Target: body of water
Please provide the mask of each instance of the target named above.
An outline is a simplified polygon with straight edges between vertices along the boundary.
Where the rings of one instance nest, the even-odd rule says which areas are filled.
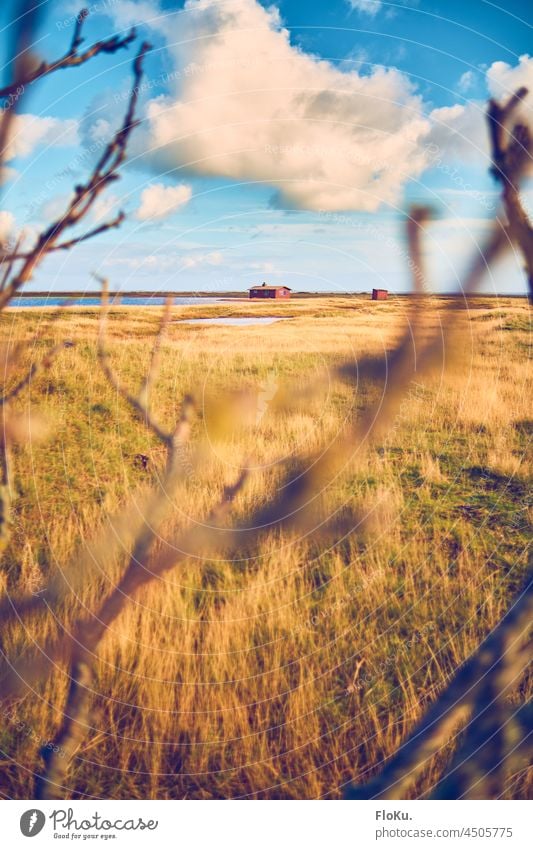
[[[239,326],[262,324],[271,324],[280,321],[287,320],[287,317],[221,317],[217,318],[182,319],[172,323],[201,324]]]
[[[100,296],[81,298],[77,301],[75,298],[57,297],[51,296],[49,297],[35,297],[13,298],[9,305],[13,307],[58,307],[70,300],[74,306],[100,306],[101,300]],[[161,306],[165,304],[165,298],[159,297],[144,297],[122,296],[116,306]],[[217,298],[201,297],[173,297],[173,304],[177,306],[184,305],[210,304],[219,302],[221,299]],[[112,298],[110,303],[113,304]]]

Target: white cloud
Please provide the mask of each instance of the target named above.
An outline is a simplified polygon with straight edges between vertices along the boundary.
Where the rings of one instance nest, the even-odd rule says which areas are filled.
[[[382,6],[381,0],[347,0],[352,9],[371,16],[375,16]]]
[[[175,65],[169,79],[175,87],[173,93],[150,100],[147,106],[147,120],[131,141],[132,159],[161,173],[177,167],[194,174],[267,184],[275,190],[271,206],[333,211],[338,210],[375,211],[381,204],[400,204],[403,186],[430,166],[436,155],[444,162],[475,162],[485,169],[489,163],[484,99],[429,110],[407,76],[398,70],[375,67],[371,74],[360,75],[357,65],[336,66],[293,45],[275,6],[265,8],[256,0],[187,0],[182,11],[162,14],[156,3],[144,1],[139,5],[140,19],[165,34]],[[524,83],[533,91],[533,59],[523,55],[516,67],[497,61],[486,70],[486,84],[492,96],[503,96]],[[137,4],[129,2],[109,14],[121,15],[120,24],[136,22]],[[114,117],[100,115],[98,124],[89,129],[91,139],[108,133]],[[458,83],[464,93],[475,84],[475,71],[467,71]],[[353,7],[368,6],[368,14],[379,8],[380,0],[352,0]],[[532,108],[532,94],[522,112]],[[413,0],[401,5],[416,5]]]
[[[476,82],[476,75],[472,70],[468,70],[462,74],[458,81],[457,87],[460,92],[465,93],[471,90],[474,86]]]
[[[176,186],[165,186],[162,184],[154,183],[142,191],[140,205],[136,213],[136,218],[141,221],[154,220],[165,218],[180,207],[188,203],[192,196],[192,190],[190,186],[183,184]]]
[[[224,263],[224,255],[219,251],[213,251],[205,252],[198,251],[184,255],[180,253],[163,253],[151,254],[144,252],[138,256],[120,257],[105,260],[104,265],[111,267],[124,267],[133,272],[139,271],[143,273],[191,270],[206,266],[217,267]]]
[[[104,220],[116,215],[121,204],[121,198],[115,195],[110,195],[104,194],[97,198],[92,207],[91,213],[91,217],[94,222],[98,224],[103,222]]]
[[[463,105],[459,104],[434,110],[429,116],[433,124],[428,143],[437,147],[439,157],[445,156],[457,160],[474,159],[486,167],[488,163],[489,151],[488,136],[486,126],[486,101],[471,101]],[[533,58],[524,54],[515,67],[503,62],[495,62],[486,70],[486,82],[490,96],[504,101],[519,87],[526,86],[530,93],[521,103],[515,114],[515,120],[521,120],[533,127]]]
[[[432,156],[440,160],[444,158],[456,161],[481,160],[482,167],[486,168],[489,163],[489,149],[488,145],[485,112],[486,106],[484,102],[467,102],[469,103],[434,109],[429,116],[433,125],[427,140],[428,148]]]
[[[147,0],[113,0],[102,4],[102,12],[111,16],[119,28],[125,30],[133,27],[146,26],[163,34],[167,35],[167,17],[173,13],[161,12],[154,3]],[[79,4],[76,0],[71,4],[71,8],[74,13],[79,12]]]
[[[215,251],[205,254],[197,254],[186,256],[182,259],[183,267],[192,268],[202,265],[220,266],[224,260],[223,254],[219,251]]]
[[[297,208],[375,210],[382,203],[397,203],[405,180],[422,172],[426,159],[420,140],[430,127],[423,114],[423,104],[406,75],[394,69],[378,68],[369,76],[346,72],[291,45],[288,31],[282,27],[276,7],[264,8],[255,0],[229,0],[221,4],[203,0],[187,0],[184,12],[167,26],[179,36],[171,48],[179,73],[175,95],[153,99],[147,107],[149,134],[142,142],[154,167],[162,171],[179,165],[196,174],[262,182],[275,187],[282,203]]]
[[[249,263],[248,268],[253,271],[257,271],[263,273],[272,273],[276,271],[275,264],[269,261],[265,261],[263,262],[253,262]]]
[[[123,257],[115,257],[104,261],[105,267],[123,267],[133,272],[137,271],[148,274],[154,272],[162,273],[179,268],[180,262],[180,258],[175,255],[165,254],[152,254],[146,253],[141,256]]]
[[[353,9],[364,15],[375,17],[383,8],[385,4],[380,0],[346,0],[347,4]],[[384,11],[386,18],[394,18],[398,13],[397,7],[401,5],[408,7],[414,7],[419,5],[420,0],[396,0],[395,4],[386,4],[386,8]]]
[[[531,91],[533,87],[533,58],[526,54],[519,57],[518,65],[513,67],[503,61],[495,62],[487,69],[487,78],[489,90],[492,96],[496,98],[503,98],[507,97],[515,91],[518,87],[525,86]],[[530,113],[532,108],[530,103]]]
[[[489,91],[492,97],[503,100],[507,98],[520,87],[526,87],[529,93],[522,101],[514,114],[515,120],[526,123],[533,132],[533,57],[523,54],[519,59],[518,64],[514,67],[504,62],[494,62],[487,71],[487,80]]]
[[[7,162],[16,157],[28,157],[39,145],[42,150],[50,146],[71,146],[78,143],[78,123],[73,119],[62,120],[51,117],[42,117],[30,114],[14,115],[10,128],[9,140],[7,141],[5,158]]]

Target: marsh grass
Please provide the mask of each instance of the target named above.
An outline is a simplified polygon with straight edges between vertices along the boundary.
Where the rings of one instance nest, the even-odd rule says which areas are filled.
[[[94,725],[74,764],[70,778],[75,795],[117,798],[339,797],[346,781],[366,782],[401,742],[455,670],[501,618],[526,571],[531,521],[530,482],[531,390],[529,309],[521,299],[479,299],[457,313],[465,328],[452,364],[416,380],[386,436],[366,454],[355,445],[352,460],[321,495],[324,515],[366,516],[364,527],[324,539],[279,531],[261,536],[260,551],[250,545],[225,556],[193,557],[140,592],[109,630],[100,648],[94,698]],[[40,347],[67,337],[74,342],[16,403],[20,411],[39,410],[51,423],[53,439],[16,448],[14,462],[15,522],[2,577],[11,598],[39,592],[59,576],[65,593],[54,609],[6,630],[3,649],[11,658],[71,626],[80,614],[94,609],[123,571],[128,529],[142,514],[143,497],[162,473],[162,450],[106,383],[96,359],[98,310],[69,308],[43,337]],[[260,416],[246,416],[220,434],[209,419],[209,401],[243,388],[250,390],[307,378],[346,359],[391,350],[400,336],[408,307],[407,298],[376,305],[362,298],[323,298],[281,305],[226,303],[173,309],[173,318],[285,314],[292,320],[264,327],[170,325],[154,396],[160,421],[174,421],[183,395],[192,391],[201,402],[191,447],[183,453],[183,476],[163,538],[174,539],[178,530],[206,515],[221,489],[249,457],[250,481],[233,506],[236,518],[243,521],[262,503],[274,497],[281,478],[276,461],[320,448],[380,390],[373,385],[330,382],[289,414],[268,403]],[[3,729],[4,795],[24,798],[32,775],[42,768],[34,738],[51,739],[60,721],[68,679],[60,664],[51,679],[23,697]],[[110,311],[109,346],[115,368],[133,386],[145,370],[158,310],[114,308]],[[27,338],[46,318],[44,311],[10,310],[1,317],[2,339]],[[533,789],[532,775],[525,770],[508,782],[508,795],[525,798]],[[451,745],[417,784],[416,795],[423,795],[452,751]],[[114,525],[115,545],[97,546],[111,516],[127,509],[124,520]],[[430,326],[439,321],[446,299],[432,298],[426,309]],[[525,681],[517,698],[531,697],[531,679]],[[137,462],[138,454],[149,458],[145,469]],[[28,350],[28,362],[42,351]]]

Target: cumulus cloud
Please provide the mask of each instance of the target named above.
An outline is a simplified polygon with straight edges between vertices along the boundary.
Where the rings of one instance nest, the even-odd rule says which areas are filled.
[[[433,126],[427,141],[434,151],[454,159],[482,161],[483,167],[488,165],[489,148],[485,114],[486,110],[486,101],[472,101],[465,103],[433,110],[430,116]],[[522,55],[515,67],[503,62],[494,62],[486,72],[486,82],[489,94],[493,99],[506,100],[518,87],[525,86],[533,93],[533,57]],[[533,98],[531,94],[522,101],[515,114],[516,119],[524,122],[533,128]]]
[[[487,77],[488,85],[491,96],[498,98],[503,98],[507,97],[518,87],[525,86],[531,91],[533,84],[533,58],[526,54],[519,57],[518,65],[512,66],[505,62],[499,61],[492,64],[487,71]],[[531,114],[532,108],[530,103],[529,111]]]
[[[31,225],[27,225],[19,230],[16,219],[11,211],[4,210],[0,210],[0,244],[13,246],[15,242],[22,248],[29,242],[34,242],[37,234],[36,229]]]
[[[162,184],[155,183],[143,190],[140,201],[140,205],[136,213],[136,217],[139,221],[156,220],[164,218],[168,216],[180,207],[188,203],[192,195],[192,190],[190,186],[183,184],[176,186],[166,186]]]
[[[6,162],[17,157],[27,157],[38,147],[45,148],[51,146],[71,146],[78,143],[78,123],[73,119],[61,120],[50,116],[42,117],[30,114],[21,114],[14,116],[10,126],[10,133],[6,148],[5,158]]]
[[[435,109],[429,115],[433,125],[426,141],[431,158],[435,156],[439,158],[445,157],[455,161],[481,160],[484,168],[488,166],[489,149],[488,145],[485,112],[486,106],[485,102],[471,102]]]
[[[494,62],[487,71],[487,81],[490,95],[497,99],[506,99],[519,87],[527,87],[529,94],[522,101],[515,113],[516,120],[527,124],[533,132],[533,57],[528,55],[521,55],[518,64],[514,67],[505,62]]]
[[[147,119],[131,141],[132,160],[161,174],[178,167],[184,173],[264,184],[273,188],[271,206],[277,208],[374,211],[384,204],[399,204],[405,182],[416,178],[438,158],[449,161],[474,161],[487,168],[488,152],[484,99],[430,110],[404,72],[376,66],[371,74],[362,74],[356,64],[336,66],[293,45],[276,6],[265,8],[256,0],[187,0],[182,11],[162,14],[156,3],[144,0],[140,6],[142,21],[165,33],[174,66],[168,82],[174,87],[170,94],[147,101]],[[495,61],[485,73],[489,94],[500,97],[525,84],[533,90],[533,59],[523,55],[516,67]],[[80,133],[92,142],[109,135],[117,117],[108,110],[92,112]],[[121,23],[134,23],[137,4],[120,5]],[[473,72],[466,72],[459,83],[464,92],[474,84]]]
[[[170,46],[178,69],[175,94],[154,99],[147,106],[149,132],[142,142],[149,151],[152,165],[162,171],[180,165],[192,173],[268,183],[288,206],[313,210],[375,210],[381,203],[397,203],[405,180],[422,172],[427,159],[419,141],[429,129],[421,98],[416,94],[407,76],[395,69],[378,68],[368,76],[342,70],[292,45],[275,6],[266,9],[254,0],[230,0],[221,4],[206,0],[187,0],[184,11],[172,25],[179,28],[179,40]]]

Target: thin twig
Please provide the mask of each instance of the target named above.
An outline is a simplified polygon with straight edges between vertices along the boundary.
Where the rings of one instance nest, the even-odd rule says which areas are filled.
[[[55,345],[47,351],[43,359],[33,363],[26,374],[11,390],[0,397],[0,407],[4,406],[9,402],[15,399],[31,382],[34,377],[41,372],[50,368],[58,354],[66,348],[72,347],[73,343],[68,340],[63,340]]]
[[[109,292],[107,280],[101,279],[102,287],[102,303],[100,315],[100,322],[98,340],[98,357],[102,368],[109,383],[124,400],[138,413],[145,424],[169,449],[172,444],[172,434],[166,431],[158,424],[149,411],[147,393],[142,391],[147,379],[149,383],[153,378],[146,378],[138,394],[134,394],[125,387],[111,365],[110,358],[106,343],[107,325],[109,310]],[[162,323],[160,333],[153,349],[158,350],[160,343],[160,339],[166,324]]]
[[[52,62],[42,61],[37,67],[16,73],[12,82],[6,86],[0,89],[0,98],[6,98],[15,93],[22,87],[26,87],[45,76],[58,70],[71,67],[78,67],[101,53],[112,54],[129,46],[136,39],[136,32],[133,27],[126,36],[122,37],[115,35],[107,39],[98,41],[81,53],[78,49],[84,40],[81,35],[83,25],[90,12],[83,8],[77,17],[73,38],[69,50],[63,56]]]
[[[169,324],[171,315],[171,311],[173,300],[171,296],[167,296],[165,303],[165,307],[162,314],[159,330],[152,350],[151,361],[145,377],[142,382],[139,392],[139,397],[143,405],[148,409],[149,403],[149,397],[159,366],[161,346]]]

